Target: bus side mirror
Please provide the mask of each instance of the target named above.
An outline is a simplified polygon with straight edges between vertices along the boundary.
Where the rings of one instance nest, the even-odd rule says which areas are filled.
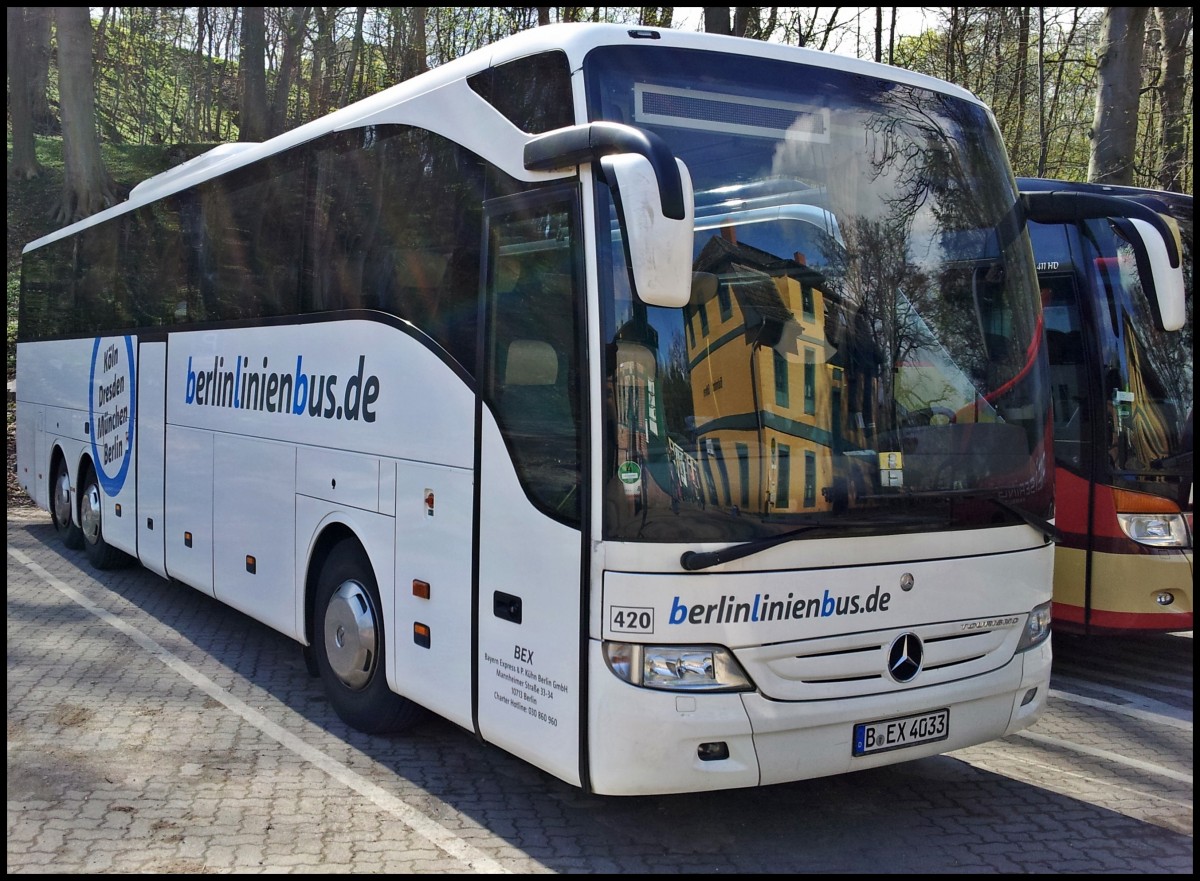
[[[623,236],[635,291],[638,297],[648,305],[680,308],[689,302],[692,289],[692,257],[694,222],[694,196],[689,172],[683,162],[676,159],[683,191],[683,218],[677,219],[667,216],[654,169],[647,157],[634,153],[605,155],[600,161],[606,178],[611,184],[620,217]]]
[[[524,146],[524,167],[532,171],[561,169],[586,162],[598,163],[614,194],[634,288],[639,298],[650,306],[683,307],[690,299],[694,213],[694,193],[689,171],[659,135],[624,124],[602,121],[557,129],[531,138]]]
[[[1163,331],[1175,331],[1182,329],[1186,322],[1185,286],[1182,268],[1177,260],[1173,267],[1168,246],[1158,228],[1138,218],[1129,218],[1127,222],[1119,225],[1128,238],[1137,238],[1132,242],[1138,255],[1139,274],[1148,297],[1156,302]]]

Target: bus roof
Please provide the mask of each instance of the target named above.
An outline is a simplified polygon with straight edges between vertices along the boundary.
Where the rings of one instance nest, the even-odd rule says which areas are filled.
[[[211,150],[135,185],[124,201],[31,242],[23,248],[24,253],[175,193],[330,133],[376,124],[415,124],[414,115],[402,112],[418,100],[490,67],[545,51],[558,50],[565,52],[572,71],[579,70],[587,53],[596,47],[644,42],[689,49],[744,54],[872,76],[944,93],[982,105],[978,98],[965,89],[938,79],[899,68],[817,50],[728,36],[660,28],[643,28],[617,24],[565,23],[532,28],[502,39],[263,142],[221,144]],[[519,158],[523,144],[531,137],[509,124],[515,139],[505,144],[518,148],[510,152]],[[441,129],[460,141],[472,124],[467,123],[455,129]],[[482,109],[493,109],[479,98]],[[551,179],[561,174],[537,174]]]

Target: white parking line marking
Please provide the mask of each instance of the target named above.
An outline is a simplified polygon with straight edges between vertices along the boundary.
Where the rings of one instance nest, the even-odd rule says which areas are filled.
[[[1050,689],[1049,694],[1052,698],[1121,714],[1153,723],[1186,730],[1192,730],[1193,724],[1190,711],[1172,707],[1163,707],[1180,715],[1173,715],[1146,708],[1152,706],[1165,706],[1157,702],[1149,701],[1134,694],[1114,690],[1114,696],[1120,696],[1126,703],[1120,704],[1063,691],[1059,689]],[[1130,704],[1141,703],[1141,707]]]
[[[1017,732],[1015,736],[1053,747],[1083,754],[1133,768],[1192,786],[1193,782],[1193,774],[1177,771],[1127,756],[1026,730]]]
[[[114,629],[121,632],[182,677],[244,719],[248,723],[394,816],[402,823],[474,872],[493,874],[510,874],[510,871],[428,817],[268,719],[262,714],[230,694],[136,628],[96,605],[65,583],[55,577],[20,551],[9,548],[8,554],[52,587]]]

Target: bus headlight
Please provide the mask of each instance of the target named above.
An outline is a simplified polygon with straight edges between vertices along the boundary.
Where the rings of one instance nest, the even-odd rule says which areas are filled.
[[[673,691],[739,691],[752,689],[750,681],[730,651],[724,647],[699,645],[685,646],[647,646],[618,642],[604,641],[603,646],[604,657],[609,668],[617,677],[636,686]]]
[[[1130,539],[1141,544],[1156,547],[1185,548],[1189,546],[1188,533],[1182,514],[1155,513],[1118,513],[1117,517],[1121,528]]]
[[[1048,601],[1033,608],[1026,623],[1025,627],[1016,649],[1018,653],[1030,649],[1039,645],[1049,637],[1051,632],[1051,602]]]

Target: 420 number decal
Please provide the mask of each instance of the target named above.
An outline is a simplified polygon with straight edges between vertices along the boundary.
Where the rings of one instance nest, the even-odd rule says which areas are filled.
[[[650,634],[654,632],[654,609],[649,607],[634,607],[612,606],[609,609],[609,630],[613,632],[645,634]]]

